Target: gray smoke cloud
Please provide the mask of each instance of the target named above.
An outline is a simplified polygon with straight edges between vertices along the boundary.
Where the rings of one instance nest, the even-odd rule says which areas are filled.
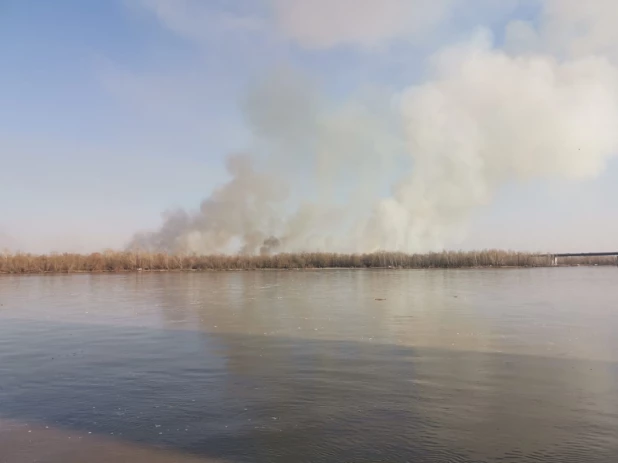
[[[618,73],[611,56],[603,54],[602,34],[590,33],[590,53],[585,53],[580,36],[573,38],[577,53],[551,53],[546,30],[557,27],[556,2],[550,0],[544,23],[532,35],[529,24],[511,24],[508,52],[494,47],[489,32],[481,30],[469,41],[440,50],[430,59],[426,81],[395,95],[361,95],[339,104],[329,103],[306,78],[289,71],[277,72],[251,90],[243,108],[255,139],[249,155],[229,157],[227,166],[232,180],[214,191],[195,212],[175,211],[167,214],[159,231],[137,235],[129,246],[178,252],[216,253],[221,252],[263,253],[316,250],[350,252],[384,250],[415,252],[441,249],[464,229],[468,218],[478,208],[491,202],[498,188],[509,182],[557,178],[577,181],[597,176],[618,150]],[[562,49],[573,49],[566,42]]]
[[[394,166],[405,152],[399,117],[395,107],[378,91],[369,92],[342,104],[334,105],[320,95],[315,84],[300,74],[286,69],[279,69],[257,84],[249,91],[242,108],[255,137],[249,155],[230,155],[227,160],[227,169],[231,179],[203,201],[198,211],[173,210],[164,214],[164,223],[158,231],[137,234],[130,243],[129,248],[201,253],[238,252],[252,254],[277,251],[336,250],[356,251],[360,249],[360,225],[367,221],[373,202],[388,191],[385,187],[392,181]]]
[[[131,247],[161,250],[172,252],[188,252],[205,253],[229,251],[229,247],[235,240],[240,242],[242,246],[239,252],[250,253],[263,244],[269,233],[277,230],[279,213],[277,209],[281,203],[287,196],[287,189],[277,176],[255,170],[251,158],[245,155],[234,155],[227,158],[227,169],[232,178],[228,183],[214,191],[211,196],[202,202],[199,211],[192,214],[183,210],[174,210],[165,214],[164,223],[160,230],[154,233],[142,233],[134,237]]]

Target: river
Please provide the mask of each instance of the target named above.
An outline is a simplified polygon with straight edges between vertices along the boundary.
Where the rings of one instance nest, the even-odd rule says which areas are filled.
[[[608,462],[618,461],[618,268],[558,268],[483,270],[349,270],[0,276],[0,463],[170,462]]]

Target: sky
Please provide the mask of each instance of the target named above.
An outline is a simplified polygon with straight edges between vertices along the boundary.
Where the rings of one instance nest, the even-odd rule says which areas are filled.
[[[233,176],[225,166],[229,155],[249,152],[265,172],[287,181],[286,211],[309,201],[329,205],[331,214],[335,203],[354,212],[335,234],[359,237],[354,251],[390,248],[412,252],[443,249],[504,248],[535,251],[614,251],[618,246],[618,142],[613,134],[618,112],[617,36],[610,19],[618,16],[618,4],[612,0],[339,0],[161,0],[57,1],[0,0],[0,249],[30,252],[84,252],[124,248],[136,233],[160,228],[164,211],[179,208],[192,211]],[[305,235],[288,240],[290,250],[309,250],[312,242],[319,249],[348,250],[330,236],[313,242]],[[196,222],[173,235],[174,242],[195,235],[209,246],[195,249],[216,252],[211,229],[197,228]],[[249,232],[234,229],[217,245],[224,251],[247,242]],[[330,140],[311,151],[313,135]],[[326,133],[306,130],[318,118]],[[307,181],[304,173],[315,168],[322,170]],[[319,99],[321,107],[313,114],[311,103]],[[291,230],[289,222],[271,228]],[[271,231],[264,228],[258,235],[260,241]],[[324,223],[312,218],[311,228]]]

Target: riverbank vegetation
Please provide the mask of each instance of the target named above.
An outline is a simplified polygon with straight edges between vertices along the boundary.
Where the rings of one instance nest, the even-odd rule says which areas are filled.
[[[496,250],[482,251],[449,251],[420,254],[410,254],[391,252],[379,252],[364,254],[308,253],[277,254],[268,256],[222,255],[171,255],[163,253],[120,252],[112,251],[88,254],[73,254],[69,253],[41,255],[22,253],[8,253],[0,254],[0,273],[52,273],[97,272],[154,271],[199,271],[281,269],[360,268],[406,268],[410,269],[439,268],[518,267],[539,267],[552,265],[552,259],[546,255]],[[616,265],[616,257],[588,257],[584,258],[560,258],[560,265]]]

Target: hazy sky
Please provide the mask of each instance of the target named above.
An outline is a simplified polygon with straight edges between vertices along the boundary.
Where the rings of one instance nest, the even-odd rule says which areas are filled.
[[[442,242],[446,247],[568,251],[616,250],[618,246],[618,159],[612,135],[616,101],[604,105],[607,95],[613,95],[618,37],[613,21],[618,15],[616,0],[339,0],[59,0],[51,1],[1,0],[0,11],[0,246],[32,252],[93,250],[123,247],[136,231],[158,228],[163,210],[175,207],[194,209],[215,188],[229,180],[224,157],[255,145],[242,106],[250,85],[277,69],[288,69],[318,83],[321,92],[334,104],[360,93],[378,94],[393,102],[410,88],[422,89],[405,108],[415,116],[432,95],[447,98],[457,89],[478,91],[478,80],[466,78],[470,63],[482,62],[483,86],[499,87],[480,110],[459,99],[443,107],[465,112],[463,120],[485,121],[489,110],[509,113],[486,134],[474,132],[480,150],[495,150],[479,157],[501,180],[456,207],[465,212],[464,228]],[[544,133],[527,140],[537,123],[520,123],[530,113],[513,111],[504,91],[513,96],[513,105],[538,87],[519,86],[531,66],[523,65],[522,75],[501,87],[533,53],[555,67],[556,94],[541,106]],[[561,139],[565,127],[574,127],[573,118],[552,124],[565,109],[575,112],[582,105],[581,124],[590,126],[580,134],[564,133],[580,144],[577,154],[547,138]],[[481,29],[492,37],[489,51],[458,51],[454,46],[474,40]],[[421,145],[425,157],[414,155],[413,168],[438,152]],[[408,129],[419,141],[434,125]],[[554,153],[543,160],[529,154],[537,148]],[[409,205],[405,192],[398,192],[396,209]],[[501,158],[504,167],[497,168],[492,153],[510,151]],[[587,107],[587,101],[598,96],[598,106]],[[458,183],[459,192],[477,184]],[[458,55],[472,57],[460,67]],[[446,68],[462,78],[452,82]],[[592,76],[580,85],[574,76]],[[444,212],[444,197],[434,200]],[[607,64],[589,64],[593,56]],[[545,102],[546,92],[533,96]],[[459,118],[444,126],[456,128]],[[356,168],[353,160],[342,171]],[[582,89],[581,98],[570,96]]]

